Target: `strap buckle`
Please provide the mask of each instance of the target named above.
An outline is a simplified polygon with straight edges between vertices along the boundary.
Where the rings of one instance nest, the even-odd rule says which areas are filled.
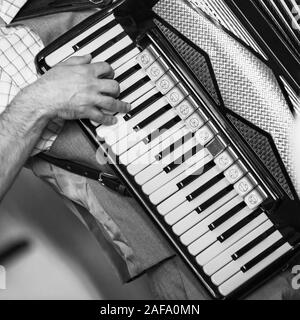
[[[122,195],[122,196],[131,197],[131,196],[127,189],[120,180],[119,178],[112,174],[106,173],[101,172],[99,175],[98,181],[104,186]]]

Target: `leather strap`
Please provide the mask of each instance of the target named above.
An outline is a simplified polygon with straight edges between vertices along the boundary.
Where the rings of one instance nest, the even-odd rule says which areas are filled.
[[[83,176],[90,179],[95,180],[102,184],[104,186],[126,197],[131,197],[131,195],[127,189],[118,177],[109,173],[105,173],[99,170],[85,166],[86,165],[79,164],[71,161],[55,158],[45,154],[41,153],[37,157],[60,168],[77,175]]]
[[[16,17],[14,18],[13,22],[16,22],[43,16],[57,13],[73,11],[93,9],[97,8],[98,9],[102,9],[111,4],[113,0],[29,0],[20,11]]]

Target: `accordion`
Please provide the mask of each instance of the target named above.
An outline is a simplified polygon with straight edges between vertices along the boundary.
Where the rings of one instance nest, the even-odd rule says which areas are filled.
[[[287,19],[276,19],[279,13],[286,17],[287,11],[276,11],[284,1],[186,1],[180,0],[142,1],[120,0],[84,21],[43,50],[35,59],[41,74],[71,56],[91,54],[94,62],[105,61],[112,65],[121,88],[120,99],[132,104],[132,110],[127,114],[116,114],[119,123],[110,127],[84,120],[80,121],[83,130],[105,156],[117,174],[181,256],[213,298],[228,299],[243,296],[286,267],[299,250],[300,215],[292,145],[289,141],[294,128],[294,115],[300,107],[299,94],[300,77],[296,71],[299,66],[299,30],[286,28]],[[278,42],[285,49],[278,55]],[[245,16],[252,6],[250,17]],[[258,31],[272,30],[272,34]],[[262,38],[266,33],[271,39]]]

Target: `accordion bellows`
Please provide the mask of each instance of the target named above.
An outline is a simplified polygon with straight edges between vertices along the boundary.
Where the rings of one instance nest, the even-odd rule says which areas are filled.
[[[294,154],[291,140],[294,130],[294,118],[276,78],[271,69],[248,49],[203,15],[197,13],[185,0],[161,0],[154,9],[156,13],[197,46],[208,54],[225,107],[231,110],[259,128],[269,133],[272,137],[293,183],[299,194],[296,179]],[[253,137],[251,136],[254,151],[266,153],[268,155],[258,154],[259,157],[272,156],[272,151],[270,146],[265,140],[266,146],[259,145],[262,141],[258,139],[253,141]],[[280,179],[285,179],[279,174],[280,169],[269,163],[269,170]],[[281,185],[292,198],[284,180]],[[237,123],[237,119],[229,119],[241,129],[242,125]]]

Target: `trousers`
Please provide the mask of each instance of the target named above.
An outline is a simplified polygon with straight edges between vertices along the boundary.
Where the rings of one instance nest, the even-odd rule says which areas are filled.
[[[147,274],[154,299],[187,300],[205,300],[210,298],[206,291],[157,229],[151,220],[133,199],[125,198],[105,188],[97,182],[65,171],[39,159],[31,159],[30,164],[31,168],[35,174],[53,187],[57,192],[63,196],[68,206],[94,235],[114,266],[122,282],[127,282],[133,280],[142,274]],[[75,122],[67,122],[51,149],[50,154],[55,157],[68,159],[110,172],[110,167],[106,165],[100,165],[96,160],[95,151],[81,131]],[[38,34],[46,45],[94,12],[89,12],[64,13],[18,22],[25,24]],[[292,275],[291,270],[286,270],[250,295],[247,299],[281,299],[295,297],[297,292],[292,289],[291,284]]]

